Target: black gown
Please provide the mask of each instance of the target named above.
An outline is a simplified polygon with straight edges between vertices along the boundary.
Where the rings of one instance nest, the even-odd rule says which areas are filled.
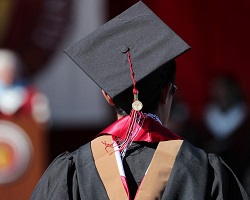
[[[173,165],[168,182],[162,190],[160,199],[172,200],[181,199],[185,200],[190,199],[194,200],[209,199],[213,199],[238,200],[242,199],[247,200],[249,198],[237,178],[227,165],[219,157],[214,154],[207,154],[202,150],[195,147],[184,140],[178,152]],[[60,200],[74,200],[78,199],[95,200],[101,199],[102,200],[109,199],[107,192],[97,170],[91,148],[91,143],[87,143],[71,154],[67,152],[60,155],[54,160],[45,172],[34,191],[31,198],[33,200]],[[142,142],[138,142],[130,147],[123,161],[124,169],[127,177],[129,190],[133,196],[139,185],[157,147],[157,144]]]

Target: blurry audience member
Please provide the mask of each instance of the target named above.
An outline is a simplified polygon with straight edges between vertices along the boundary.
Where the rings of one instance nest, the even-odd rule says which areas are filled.
[[[48,105],[48,101],[46,96],[37,91],[34,87],[29,85],[22,80],[21,77],[22,70],[21,69],[21,62],[17,55],[13,51],[4,49],[0,49],[0,119],[7,118],[14,115],[19,114],[31,114],[34,119],[38,122],[42,123],[46,122],[49,118],[50,114]]]
[[[208,152],[212,152],[218,154],[229,165],[239,178],[241,182],[245,183],[247,178],[246,171],[249,165],[249,157],[250,127],[250,119],[248,110],[242,90],[236,80],[232,76],[226,75],[224,76],[219,76],[213,80],[211,86],[209,103],[207,104],[204,115],[197,133],[197,137],[200,137],[199,142],[195,145],[202,148]],[[249,186],[245,184],[245,188],[249,190]]]

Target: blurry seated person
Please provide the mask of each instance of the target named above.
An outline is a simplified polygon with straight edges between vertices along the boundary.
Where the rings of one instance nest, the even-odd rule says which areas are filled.
[[[219,75],[212,80],[211,84],[210,95],[210,99],[206,107],[202,121],[200,122],[201,126],[196,126],[199,139],[197,145],[205,150],[205,151],[215,153],[221,157],[233,170],[239,179],[243,184],[246,177],[245,172],[250,166],[250,161],[249,156],[250,150],[249,146],[250,138],[250,120],[248,108],[242,90],[239,84],[233,76],[225,74],[226,75]],[[250,186],[245,185],[250,191]]]
[[[13,51],[5,49],[0,49],[0,119],[7,119],[15,115],[30,115],[37,121],[42,123],[47,121],[49,117],[48,101],[46,97],[35,89],[34,87],[29,85],[22,80],[22,73],[21,62],[18,56]]]
[[[189,49],[188,45],[150,10],[144,3],[138,2],[132,7],[105,24],[88,36],[64,51],[87,75],[95,81],[103,91],[104,96],[110,105],[116,108],[118,120],[104,130],[93,140],[72,153],[67,152],[58,156],[48,168],[38,184],[31,199],[86,199],[90,200],[105,199],[119,200],[136,199],[168,199],[248,199],[245,191],[232,172],[220,158],[212,154],[207,155],[204,151],[196,148],[163,126],[168,120],[172,99],[176,89],[174,84],[176,67],[174,59]]]

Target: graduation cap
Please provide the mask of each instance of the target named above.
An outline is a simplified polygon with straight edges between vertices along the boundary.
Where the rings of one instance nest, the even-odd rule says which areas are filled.
[[[65,52],[91,79],[112,98],[124,91],[128,88],[133,85],[131,78],[130,64],[133,63],[134,77],[136,81],[139,81],[167,62],[175,58],[189,49],[189,45],[184,41],[153,12],[142,2],[140,1],[122,13],[106,23],[90,34],[65,50]],[[128,60],[128,51],[130,60]]]

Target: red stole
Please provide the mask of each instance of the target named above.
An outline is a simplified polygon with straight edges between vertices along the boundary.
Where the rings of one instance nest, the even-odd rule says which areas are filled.
[[[183,141],[180,137],[163,126],[153,118],[146,116],[142,124],[135,123],[134,128],[137,132],[137,133],[133,141],[160,142],[156,150],[146,173],[141,184],[138,189],[135,199],[139,200],[154,199],[160,199],[169,178],[175,159]],[[125,116],[108,127],[99,134],[101,136],[91,142],[91,148],[97,169],[108,195],[110,199],[118,199],[125,200],[129,199],[129,194],[125,177],[122,176],[118,167],[119,163],[114,151],[108,152],[103,144],[113,144],[113,142],[117,137],[123,139],[124,139],[124,134],[128,130],[130,123],[130,116]]]
[[[141,127],[139,124],[135,123],[135,129],[139,131],[138,132],[137,136],[135,137],[133,141],[137,141],[156,142],[172,140],[183,139],[182,138],[163,126],[158,122],[154,119],[146,116],[144,122]],[[124,133],[128,128],[130,120],[130,116],[128,115],[118,120],[114,123],[102,131],[99,135],[103,135],[108,134],[113,136],[113,138],[116,137],[123,139],[124,139]]]
[[[182,144],[183,140],[171,140],[167,141],[160,142],[155,152],[150,164],[147,172],[141,184],[138,189],[137,194],[135,198],[137,200],[142,200],[161,199],[162,194],[167,184],[169,178],[177,155]],[[108,195],[110,200],[129,200],[129,194],[125,187],[122,179],[121,179],[116,159],[115,154],[108,154],[106,151],[102,142],[105,141],[108,143],[112,143],[112,137],[108,135],[104,135],[95,139],[91,143],[91,147],[97,170],[103,183]]]

